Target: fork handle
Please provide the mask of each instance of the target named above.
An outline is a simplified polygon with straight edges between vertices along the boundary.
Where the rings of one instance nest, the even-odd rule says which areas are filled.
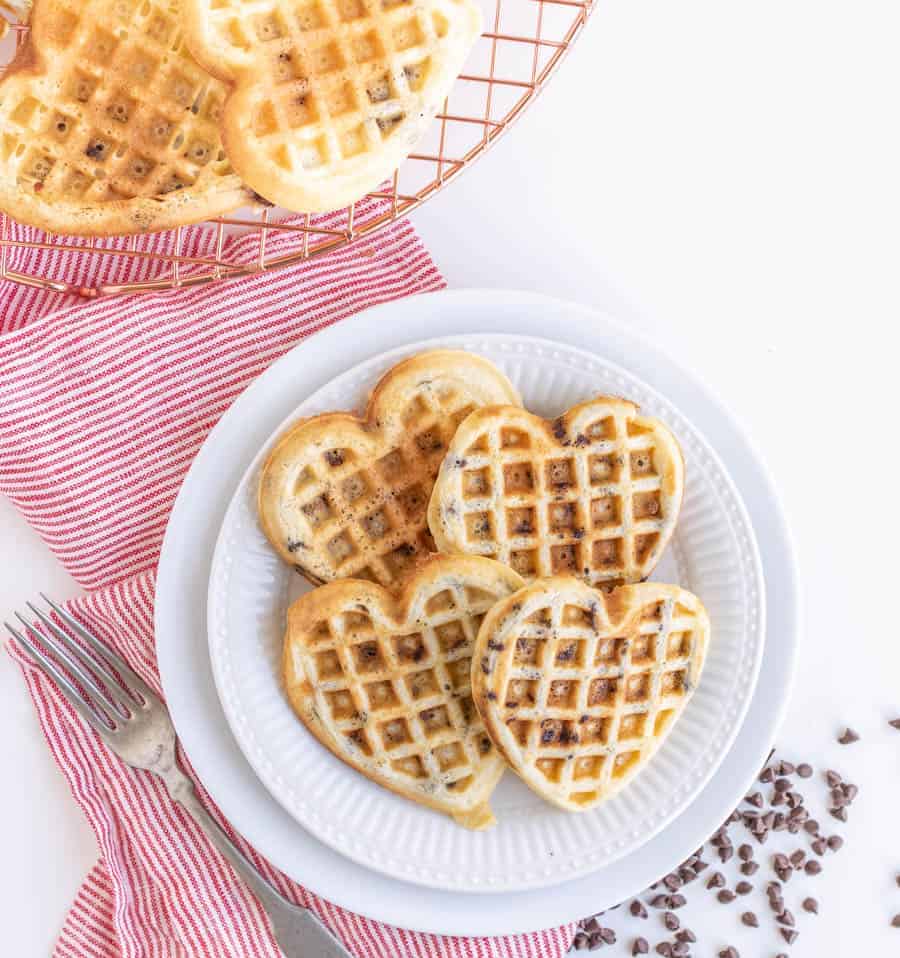
[[[172,766],[162,777],[173,800],[179,803],[200,826],[211,841],[255,894],[269,918],[275,938],[287,958],[354,958],[351,954],[312,911],[289,902],[266,882],[248,859],[242,854],[199,801],[191,781],[177,766]]]

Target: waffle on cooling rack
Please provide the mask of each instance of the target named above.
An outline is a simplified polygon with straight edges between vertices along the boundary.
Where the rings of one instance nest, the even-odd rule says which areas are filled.
[[[440,552],[481,554],[507,563],[526,579],[565,573],[578,576],[595,585],[607,588],[645,578],[651,572],[673,532],[681,504],[684,482],[683,459],[675,437],[659,420],[639,416],[636,405],[625,400],[601,396],[571,408],[554,422],[543,420],[516,406],[477,409],[459,426],[436,481],[428,512],[429,527]]]
[[[404,360],[387,372],[376,385],[363,418],[347,413],[329,413],[299,422],[279,440],[262,469],[259,487],[259,514],[263,530],[281,557],[315,583],[346,577],[366,578],[391,586],[421,557],[435,549],[426,524],[426,508],[437,471],[459,421],[477,407],[496,402],[518,403],[518,394],[504,376],[487,360],[461,351],[434,350]]]
[[[624,586],[608,595],[568,576],[542,579],[497,603],[485,618],[476,641],[472,685],[474,699],[489,734],[513,770],[538,794],[566,810],[584,810],[608,799],[632,779],[649,760],[680,715],[698,683],[708,644],[709,624],[705,609],[694,595],[678,587],[652,583]]]
[[[341,208],[362,197],[391,175],[410,152],[445,99],[481,29],[480,8],[470,0],[272,0],[186,0],[188,39],[194,54],[210,71],[234,86],[223,115],[223,136],[228,156],[244,181],[272,202],[296,211],[315,212]]]
[[[497,600],[519,589],[523,581],[504,565],[479,558],[435,556],[423,561],[398,590],[392,593],[375,583],[351,579],[330,583],[302,596],[289,610],[283,657],[284,683],[293,709],[313,734],[339,758],[374,781],[424,805],[446,813],[468,828],[483,828],[494,822],[488,801],[505,765],[491,743],[471,699],[471,648],[483,615]]]
[[[108,235],[158,230],[205,219],[244,204],[250,199],[224,155],[218,129],[225,88],[202,70],[185,50],[178,3],[159,0],[35,0],[29,37],[0,83],[0,208],[21,222],[63,234]]]

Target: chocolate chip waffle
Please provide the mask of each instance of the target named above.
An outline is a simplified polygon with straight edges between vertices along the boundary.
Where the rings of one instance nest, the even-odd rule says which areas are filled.
[[[624,399],[601,396],[572,408],[552,423],[515,407],[477,409],[460,425],[441,468],[429,506],[428,525],[440,552],[481,554],[507,563],[526,579],[559,574],[577,575],[593,585],[609,588],[643,579],[653,570],[674,530],[683,494],[684,470],[682,455],[673,434],[658,420],[639,416],[637,407]]]
[[[420,354],[395,365],[377,384],[362,419],[349,413],[332,413],[301,421],[279,440],[262,470],[259,488],[259,511],[262,528],[279,554],[314,583],[345,577],[367,578],[388,585],[395,583],[420,556],[435,550],[426,522],[426,508],[438,468],[459,422],[475,408],[492,402],[518,403],[516,390],[489,361],[460,351],[438,350]]]
[[[566,810],[585,810],[611,797],[645,766],[677,720],[700,680],[710,629],[707,614],[696,596],[678,587],[653,583],[624,586],[607,595],[569,576],[542,579],[497,603],[486,616],[475,643],[472,692],[490,737],[516,773],[538,794]]]
[[[415,801],[449,815],[468,828],[483,828],[495,822],[488,801],[505,765],[491,743],[471,699],[471,659],[473,642],[483,615],[499,599],[519,589],[523,581],[504,565],[479,558],[434,556],[422,562],[401,587],[392,593],[376,583],[350,579],[331,583],[303,595],[289,610],[283,657],[284,684],[293,709],[317,739],[343,761],[377,783]]]
[[[308,0],[187,0],[189,41],[196,56],[209,70],[234,86],[223,116],[223,135],[229,159],[247,184],[276,204],[303,212],[326,211],[345,206],[377,188],[412,150],[444,100],[481,30],[480,8],[470,0]]]
[[[218,127],[225,89],[196,64],[184,47],[178,2],[158,0],[36,0],[29,37],[0,83],[0,208],[21,222],[60,233],[108,235],[157,230],[203,220],[251,200],[225,158]]]

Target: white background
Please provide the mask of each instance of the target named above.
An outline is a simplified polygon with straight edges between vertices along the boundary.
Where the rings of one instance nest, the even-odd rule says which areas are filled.
[[[885,721],[900,714],[900,635],[894,586],[900,511],[897,450],[900,191],[899,56],[900,8],[895,0],[602,0],[583,38],[530,114],[473,169],[413,218],[451,285],[527,288],[604,307],[652,335],[677,358],[699,371],[748,428],[776,478],[796,538],[806,610],[803,658],[792,705],[778,744],[786,754],[847,772],[861,787],[841,852],[809,886],[822,903],[819,917],[803,916],[794,958],[893,954],[900,950],[900,933],[887,923],[900,909],[900,737]],[[0,739],[5,783],[0,799],[4,952],[22,958],[46,954],[79,881],[95,858],[93,839],[44,746],[19,676],[8,662],[0,666],[0,694],[6,719]],[[6,614],[41,588],[61,598],[77,593],[76,587],[7,503],[0,499],[0,613]],[[704,938],[695,955],[732,941],[746,958],[765,958],[781,949],[773,935],[738,928],[735,908],[705,908],[708,898],[698,894],[685,919]],[[843,749],[833,739],[844,723],[859,729],[863,741]],[[661,937],[654,921],[641,927],[653,942]],[[615,928],[629,926],[617,913]]]

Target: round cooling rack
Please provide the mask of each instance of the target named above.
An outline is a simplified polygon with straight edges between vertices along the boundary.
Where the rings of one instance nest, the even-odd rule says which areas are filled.
[[[279,208],[241,209],[228,216],[150,236],[89,239],[38,232],[0,213],[0,279],[88,297],[196,285],[278,268],[334,251],[360,238],[371,235],[421,205],[480,157],[533,101],[582,30],[596,3],[592,0],[481,0],[486,27],[426,136],[382,188],[346,208],[326,215],[293,215]],[[29,33],[26,25],[13,23],[11,33],[0,44],[0,76]]]

